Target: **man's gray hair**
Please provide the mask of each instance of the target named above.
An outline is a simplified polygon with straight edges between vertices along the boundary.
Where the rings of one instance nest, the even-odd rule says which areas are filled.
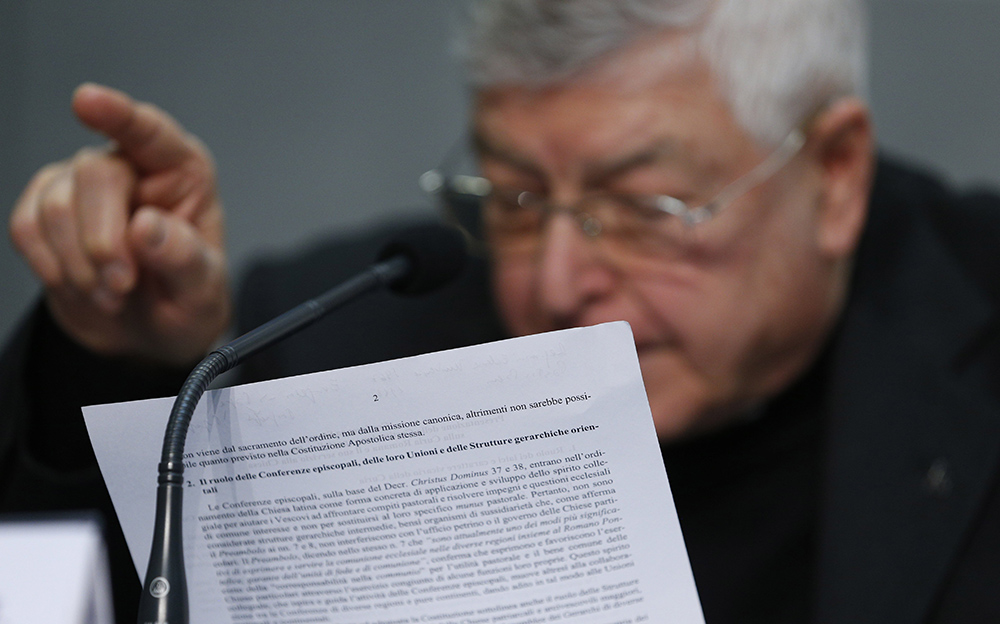
[[[541,86],[567,81],[584,75],[603,59],[646,35],[662,31],[690,32],[699,55],[709,64],[738,122],[761,143],[775,145],[792,129],[837,97],[851,95],[864,97],[867,90],[867,22],[862,0],[475,0],[470,6],[458,42],[470,86],[476,90],[506,84]]]

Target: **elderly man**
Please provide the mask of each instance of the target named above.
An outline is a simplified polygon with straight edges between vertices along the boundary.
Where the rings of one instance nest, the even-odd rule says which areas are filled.
[[[369,361],[522,334],[623,319],[632,325],[648,395],[708,622],[974,622],[1000,619],[1000,481],[1000,353],[995,313],[1000,284],[993,246],[1000,229],[999,202],[990,196],[959,196],[923,176],[877,160],[869,113],[864,102],[864,12],[855,0],[503,0],[475,4],[461,41],[473,95],[472,141],[482,172],[480,234],[490,254],[458,284],[431,300],[409,302],[374,299],[345,312],[345,322],[315,328],[249,362],[243,377],[254,379]],[[85,152],[39,171],[20,198],[10,222],[14,241],[46,287],[45,301],[8,349],[4,361],[3,503],[7,509],[108,506],[77,411],[79,404],[166,393],[227,326],[230,312],[222,247],[222,217],[207,151],[163,112],[108,89],[86,84],[74,95],[73,108],[84,123],[113,139],[115,150]],[[241,326],[249,328],[327,286],[333,269],[348,274],[378,246],[378,234],[366,240],[341,240],[251,273],[237,304]],[[119,592],[129,592],[129,561],[119,556]],[[59,378],[66,385],[60,397],[43,391]],[[445,195],[453,200],[460,189],[445,178]]]

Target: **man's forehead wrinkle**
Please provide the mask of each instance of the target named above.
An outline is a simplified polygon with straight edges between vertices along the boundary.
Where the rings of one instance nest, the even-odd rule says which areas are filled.
[[[662,67],[633,68],[631,73],[643,76],[638,82],[623,76],[608,82],[577,81],[538,88],[521,85],[497,87],[479,92],[474,126],[479,154],[536,174],[544,174],[550,182],[560,177],[563,182],[594,185],[654,165],[694,167],[705,158],[705,146],[693,140],[686,128],[691,112],[716,103],[704,101],[710,78],[702,65],[698,71],[664,71]]]

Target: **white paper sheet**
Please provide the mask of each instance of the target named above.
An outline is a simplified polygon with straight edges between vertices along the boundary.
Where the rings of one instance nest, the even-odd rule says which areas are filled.
[[[184,521],[185,554],[193,622],[257,621],[362,624],[417,622],[523,624],[554,621],[593,624],[703,621],[627,323],[615,323],[538,335],[369,365],[210,391],[196,409],[186,446]],[[86,408],[84,418],[140,576],[145,571],[153,528],[157,466],[171,398]]]
[[[110,624],[113,620],[107,564],[104,542],[96,521],[80,519],[49,519],[28,521],[29,520],[0,521],[0,624],[56,622],[71,624]]]

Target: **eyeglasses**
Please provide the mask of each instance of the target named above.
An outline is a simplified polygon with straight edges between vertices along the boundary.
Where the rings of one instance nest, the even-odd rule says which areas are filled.
[[[441,167],[421,175],[420,184],[423,190],[440,198],[448,219],[460,227],[474,244],[500,254],[530,254],[538,249],[547,220],[557,214],[567,214],[575,219],[586,236],[605,246],[618,257],[635,255],[654,256],[683,243],[695,226],[710,220],[746,193],[774,176],[801,150],[806,140],[805,133],[797,128],[787,135],[780,145],[752,170],[728,184],[708,202],[693,206],[683,200],[667,195],[649,195],[598,193],[586,195],[571,206],[558,205],[537,194],[497,185],[482,177],[467,175],[446,175]]]

